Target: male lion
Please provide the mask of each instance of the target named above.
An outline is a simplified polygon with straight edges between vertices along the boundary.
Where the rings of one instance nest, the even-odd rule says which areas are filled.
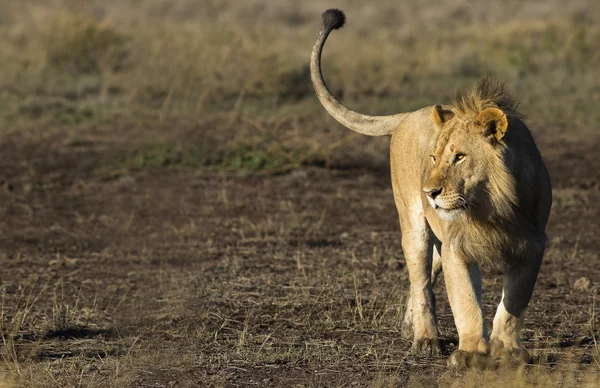
[[[386,116],[367,116],[349,109],[334,98],[324,82],[320,66],[322,49],[330,32],[343,26],[346,16],[339,10],[331,9],[322,14],[323,22],[311,56],[311,78],[320,102],[337,121],[354,131],[371,136],[391,135],[391,172],[394,196],[402,231],[402,245],[406,258],[411,286],[402,333],[413,340],[412,351],[428,354],[439,353],[438,332],[432,287],[443,267],[447,292],[459,337],[459,348],[449,358],[449,365],[459,367],[475,366],[484,368],[490,360],[529,360],[529,354],[520,345],[520,333],[525,311],[533,290],[544,252],[546,240],[545,229],[552,202],[550,179],[539,152],[527,127],[521,120],[514,101],[505,90],[504,84],[485,78],[469,93],[459,92],[451,105],[435,105],[412,112]],[[503,294],[493,322],[493,331],[489,337],[481,302],[481,275],[479,266],[483,261],[504,266]]]

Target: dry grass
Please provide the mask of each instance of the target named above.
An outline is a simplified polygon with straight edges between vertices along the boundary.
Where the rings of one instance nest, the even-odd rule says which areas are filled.
[[[482,386],[593,386],[600,374],[597,286],[600,282],[597,208],[600,166],[597,157],[600,90],[600,10],[595,1],[526,3],[515,0],[489,4],[452,0],[443,5],[432,1],[379,1],[377,6],[342,0],[335,5],[347,11],[348,25],[332,35],[325,51],[325,76],[333,91],[350,107],[372,114],[393,113],[448,101],[457,87],[470,86],[485,73],[504,78],[518,95],[553,177],[555,199],[549,232],[552,238],[526,325],[524,344],[534,355],[537,363],[518,369],[456,374],[446,369],[446,357],[423,359],[410,356],[398,330],[408,283],[388,175],[387,139],[361,137],[342,129],[324,111],[313,94],[306,65],[324,6],[320,2],[192,0],[99,1],[33,0],[11,3],[0,16],[0,105],[0,215],[1,345],[0,386],[283,386]],[[437,291],[446,354],[457,345],[451,314],[440,284]],[[498,304],[501,276],[487,269],[484,305],[489,314]],[[591,278],[591,288],[577,291],[572,284],[581,277]]]

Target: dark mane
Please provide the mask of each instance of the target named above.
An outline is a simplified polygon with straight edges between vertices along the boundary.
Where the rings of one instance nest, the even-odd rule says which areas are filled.
[[[470,92],[463,90],[459,90],[454,97],[452,104],[457,115],[465,118],[472,117],[476,117],[483,110],[493,107],[502,110],[508,117],[523,118],[523,115],[518,112],[518,102],[508,91],[504,82],[488,77],[484,77],[478,83]]]

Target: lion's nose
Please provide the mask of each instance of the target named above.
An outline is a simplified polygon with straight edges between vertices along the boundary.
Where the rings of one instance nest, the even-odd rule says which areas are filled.
[[[428,196],[432,199],[434,199],[442,192],[442,188],[427,188],[423,190],[427,196]]]

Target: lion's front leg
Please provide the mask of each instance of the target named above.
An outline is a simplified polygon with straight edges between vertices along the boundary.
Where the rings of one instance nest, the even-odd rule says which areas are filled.
[[[448,363],[454,367],[471,367],[486,368],[488,361],[489,344],[488,333],[481,303],[481,272],[477,263],[468,263],[456,254],[455,250],[451,246],[447,248],[443,245],[442,262],[445,282],[450,303],[459,337],[459,349],[450,356]]]
[[[524,265],[514,266],[509,266],[505,268],[502,300],[499,305],[493,323],[493,329],[491,338],[492,356],[504,362],[530,362],[529,353],[520,346],[520,335],[525,312],[533,291],[541,263],[543,253],[533,256],[532,260]]]

